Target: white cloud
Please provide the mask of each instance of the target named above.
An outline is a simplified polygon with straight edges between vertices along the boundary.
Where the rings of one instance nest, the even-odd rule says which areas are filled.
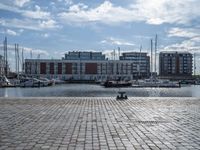
[[[175,27],[177,28],[173,28],[168,31],[168,36],[170,37],[187,38],[187,40],[184,40],[179,43],[174,43],[176,44],[169,45],[164,48],[164,50],[170,50],[183,51],[196,52],[200,53],[200,30],[199,30],[196,28],[181,28]]]
[[[35,5],[35,10],[27,10],[19,8],[14,6],[8,5],[1,3],[0,4],[0,9],[9,11],[14,12],[20,14],[24,17],[30,18],[33,19],[46,19],[46,20],[51,18],[51,13],[46,11],[44,11],[39,7],[41,6]]]
[[[26,19],[22,20],[18,19],[1,19],[0,17],[0,25],[7,27],[11,27],[16,28],[32,30],[39,30],[52,29],[56,29],[61,27],[57,24],[57,22],[51,19],[47,20],[38,20]]]
[[[30,2],[30,0],[14,0],[14,4],[19,7],[23,7],[26,3]]]
[[[200,12],[198,7],[199,1],[197,0],[175,0],[177,1],[171,0],[150,0],[152,1],[146,0],[137,0],[135,5],[132,5],[132,8],[137,10],[138,13],[140,17],[142,17],[147,23],[152,24],[172,23],[180,24],[184,24],[188,23],[194,19],[200,16],[199,12]]]
[[[58,24],[57,26],[57,22],[51,19],[50,19],[46,21],[42,20],[44,21],[40,21],[39,26],[40,29],[47,29],[60,28],[60,27]]]
[[[103,44],[116,45],[120,46],[123,45],[129,46],[133,46],[136,44],[120,39],[118,39],[111,37],[107,38],[106,39],[101,41],[100,43]]]
[[[177,28],[173,28],[168,31],[168,36],[171,37],[181,37],[188,38],[192,38],[200,36],[200,31],[194,28],[181,28],[175,27]]]
[[[161,24],[165,23],[176,24],[186,24],[199,17],[200,17],[200,10],[198,7],[198,0],[176,0],[176,2],[173,0],[151,0],[153,1],[145,0],[136,0],[136,2],[131,4],[129,8],[125,8],[120,6],[115,6],[109,1],[105,1],[97,7],[93,8],[89,8],[83,4],[75,4],[71,6],[67,12],[63,12],[58,15],[60,19],[67,23],[82,23],[95,22],[99,22],[107,24],[113,24],[127,22],[134,22],[143,21],[149,24]]]
[[[192,53],[196,52],[194,53],[200,53],[200,42],[197,43],[197,42],[192,39],[188,40],[185,40],[179,43],[172,44],[165,47],[160,51],[164,51],[162,50],[166,51],[187,51]]]
[[[73,4],[73,0],[64,0],[66,5],[72,5]]]
[[[136,18],[136,14],[134,14],[131,10],[123,8],[118,6],[118,7],[113,6],[112,2],[106,1],[103,3],[95,8],[89,9],[88,6],[78,3],[80,4],[73,5],[69,8],[68,12],[63,12],[59,14],[58,15],[60,19],[67,23],[67,22],[76,23],[81,23],[96,22],[100,22],[108,24],[124,22],[128,22],[133,21],[133,18]]]
[[[42,33],[42,37],[47,38],[49,37],[49,34],[48,33],[44,33],[43,35]]]
[[[49,19],[51,15],[50,16],[50,12],[46,12],[41,10],[41,9],[37,4],[35,7],[35,11],[31,11],[27,10],[22,12],[22,15],[29,18],[38,19]]]
[[[20,30],[18,34],[16,31],[10,29],[6,29],[6,30],[3,31],[2,29],[0,32],[1,33],[6,35],[17,36],[21,33]]]
[[[30,54],[30,52],[31,52],[36,55],[41,54],[45,56],[49,56],[49,53],[45,50],[32,48],[28,47],[24,47],[20,45],[19,46],[19,47],[20,52],[23,48],[24,54]],[[7,45],[8,48],[11,53],[12,51],[13,56],[14,54],[15,47],[14,44],[12,45]],[[0,48],[3,48],[3,44],[0,44]]]
[[[7,28],[6,33],[13,36],[16,36],[18,34],[16,32],[10,29],[8,29]]]

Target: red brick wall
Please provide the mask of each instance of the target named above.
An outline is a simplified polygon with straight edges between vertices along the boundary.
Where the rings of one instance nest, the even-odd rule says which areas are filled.
[[[65,74],[72,74],[72,63],[65,63]]]
[[[97,74],[97,63],[86,63],[85,66],[85,74]]]
[[[50,74],[54,74],[54,63],[50,63]]]
[[[62,63],[58,63],[58,74],[62,74]]]
[[[42,62],[40,64],[40,74],[46,74],[46,63]]]

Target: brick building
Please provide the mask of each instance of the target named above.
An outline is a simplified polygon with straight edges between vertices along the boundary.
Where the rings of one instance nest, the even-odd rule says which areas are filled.
[[[159,72],[160,76],[192,76],[193,70],[193,57],[191,53],[187,52],[161,52],[159,55]]]

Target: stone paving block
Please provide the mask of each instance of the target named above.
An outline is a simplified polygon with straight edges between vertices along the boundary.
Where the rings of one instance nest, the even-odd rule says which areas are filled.
[[[0,150],[15,149],[21,150],[30,149],[48,149],[52,150],[63,149],[83,150],[106,149],[112,150],[117,149],[125,150],[140,149],[200,149],[200,99],[196,98],[144,98],[140,97],[136,98],[130,98],[125,101],[117,101],[113,98],[100,97],[98,98],[91,97],[85,98],[78,98],[72,97],[74,98],[16,98],[0,98]]]

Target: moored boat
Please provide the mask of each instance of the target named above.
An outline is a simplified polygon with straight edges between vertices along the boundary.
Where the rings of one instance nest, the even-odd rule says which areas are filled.
[[[172,88],[176,88],[180,87],[180,86],[179,82],[176,82],[168,80],[163,80],[155,78],[151,78],[147,79],[134,81],[136,82],[133,84],[133,87],[157,87]]]
[[[127,81],[109,81],[109,80],[103,83],[104,88],[105,87],[129,87],[133,84],[131,82]]]

